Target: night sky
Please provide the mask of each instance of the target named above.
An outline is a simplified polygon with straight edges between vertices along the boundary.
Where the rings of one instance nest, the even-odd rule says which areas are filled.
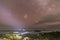
[[[0,27],[0,29],[11,29],[9,28],[14,29],[12,28],[17,29],[25,28],[38,29],[45,29],[43,28],[50,30],[56,30],[54,29],[59,30],[59,25],[60,27],[59,23],[60,25],[60,0],[0,0],[0,24],[6,25],[10,25],[5,27],[4,25],[4,27]],[[56,25],[56,26],[55,27],[55,25]]]

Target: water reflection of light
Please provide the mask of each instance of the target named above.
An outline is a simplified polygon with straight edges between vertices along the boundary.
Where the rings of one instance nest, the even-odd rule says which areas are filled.
[[[23,35],[28,33],[30,32],[22,32],[21,35]]]
[[[23,35],[31,32],[13,32],[14,34]]]
[[[12,32],[18,34],[20,32]]]

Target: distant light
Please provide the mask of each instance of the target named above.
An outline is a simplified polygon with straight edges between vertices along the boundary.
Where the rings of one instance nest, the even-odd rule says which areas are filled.
[[[40,33],[48,33],[53,31],[43,31]]]

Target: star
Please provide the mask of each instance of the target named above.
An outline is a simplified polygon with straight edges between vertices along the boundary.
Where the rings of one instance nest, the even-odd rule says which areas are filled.
[[[28,15],[26,14],[25,13],[24,18],[27,19]]]

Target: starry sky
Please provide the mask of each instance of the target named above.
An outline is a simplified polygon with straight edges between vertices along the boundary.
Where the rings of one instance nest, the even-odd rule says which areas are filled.
[[[59,26],[60,26],[59,24],[60,24],[60,0],[0,0],[0,24],[8,25],[12,27],[1,27],[2,29],[7,28],[9,28],[14,29],[12,28],[17,29],[23,28],[36,29],[40,29],[45,28],[49,30],[55,30],[57,28],[59,30]],[[57,26],[54,26],[54,25],[59,25],[58,28]]]

